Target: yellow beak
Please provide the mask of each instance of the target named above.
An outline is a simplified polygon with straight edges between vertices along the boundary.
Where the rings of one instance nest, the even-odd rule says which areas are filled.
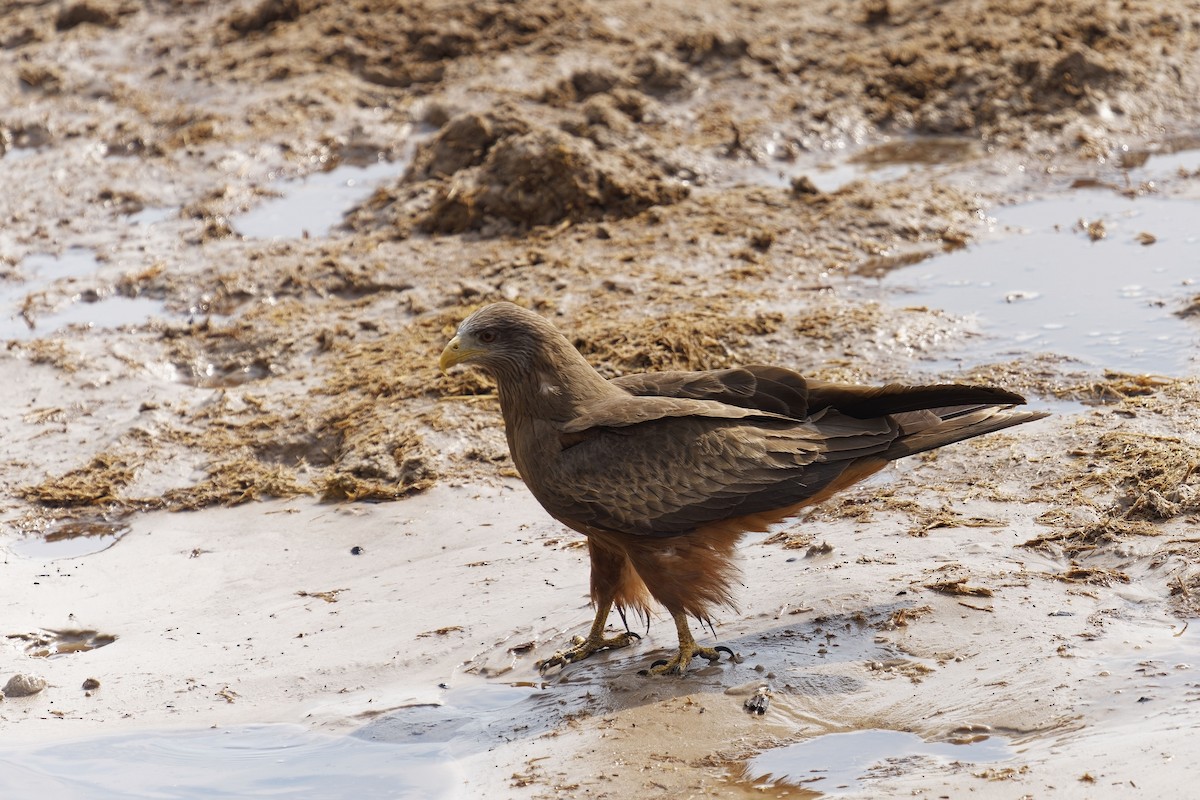
[[[447,373],[448,369],[453,366],[469,359],[479,351],[475,349],[463,346],[460,340],[460,337],[456,335],[451,339],[442,352],[439,361],[439,368],[442,373]]]

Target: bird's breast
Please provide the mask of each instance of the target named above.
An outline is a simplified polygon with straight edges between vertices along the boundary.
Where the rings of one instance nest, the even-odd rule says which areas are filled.
[[[511,456],[518,471],[528,486],[534,488],[543,477],[552,473],[563,448],[557,427],[550,422],[527,418],[517,418],[506,422],[506,432]]]

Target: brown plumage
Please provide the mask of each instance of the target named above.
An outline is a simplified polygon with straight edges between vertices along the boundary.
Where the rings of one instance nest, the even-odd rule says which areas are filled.
[[[733,605],[734,549],[742,535],[786,518],[876,472],[892,460],[1044,417],[1045,413],[1010,411],[1023,397],[998,388],[958,385],[868,387],[808,380],[789,369],[757,365],[718,371],[646,373],[605,380],[546,319],[512,304],[499,303],[481,309],[465,321],[441,355],[442,370],[463,362],[478,364],[496,379],[511,457],[531,492],[554,518],[588,537],[596,615],[589,637],[541,663],[543,667],[578,661],[595,651],[629,644],[637,636],[629,632],[606,638],[603,633],[611,606],[648,615],[653,599],[672,613],[680,638],[680,653],[652,671],[683,673],[694,654],[716,660],[718,651],[695,644],[686,617],[708,620],[716,607]]]

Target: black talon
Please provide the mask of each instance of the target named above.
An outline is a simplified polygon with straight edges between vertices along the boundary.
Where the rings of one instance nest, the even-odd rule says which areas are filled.
[[[640,641],[642,638],[642,636],[632,631],[627,629],[626,633],[635,639]]]
[[[669,663],[669,661],[665,659],[659,659],[652,663],[650,668],[652,669],[662,665],[665,665]]]
[[[724,652],[728,654],[732,660],[736,655],[732,649],[726,646],[721,645],[717,645],[713,649],[719,652]]]
[[[623,608],[616,606],[617,610],[627,633],[634,633],[630,627],[627,617]],[[646,632],[648,635],[650,624],[649,619],[649,615],[645,613],[644,617],[646,624]]]

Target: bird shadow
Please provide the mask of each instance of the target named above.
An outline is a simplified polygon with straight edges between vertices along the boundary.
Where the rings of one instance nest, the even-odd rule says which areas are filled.
[[[665,649],[631,648],[597,654],[586,660],[543,675],[537,671],[532,653],[502,677],[465,676],[456,686],[446,689],[440,703],[401,708],[374,718],[351,735],[368,740],[398,744],[438,744],[450,757],[464,757],[489,750],[503,743],[534,738],[560,730],[583,718],[618,714],[631,709],[693,695],[733,695],[730,700],[742,704],[741,694],[751,695],[757,686],[770,686],[777,692],[833,698],[862,690],[866,684],[857,676],[860,662],[893,659],[897,651],[876,641],[877,629],[906,604],[892,602],[845,614],[821,616],[786,622],[756,618],[742,620],[717,642],[731,648],[739,656],[712,663],[697,658],[685,676],[656,676],[641,674],[657,658],[670,652]]]

